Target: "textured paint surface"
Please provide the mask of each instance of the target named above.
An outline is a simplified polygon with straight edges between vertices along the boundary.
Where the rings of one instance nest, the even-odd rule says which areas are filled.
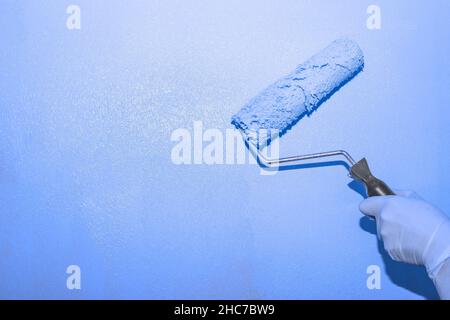
[[[230,298],[421,299],[435,294],[422,268],[392,262],[376,239],[375,226],[357,210],[362,197],[348,186],[347,170],[339,165],[281,171],[272,176],[262,176],[255,165],[225,166],[190,165],[178,166],[171,161],[171,133],[178,128],[192,129],[193,121],[202,120],[205,128],[231,128],[230,118],[260,90],[340,37],[347,36],[362,46],[366,64],[364,71],[318,110],[312,119],[305,118],[280,140],[282,156],[341,148],[348,150],[355,158],[366,156],[374,173],[394,188],[413,189],[446,212],[450,212],[449,184],[450,98],[450,50],[450,1],[377,0],[383,12],[382,29],[374,32],[366,28],[366,8],[374,2],[360,0],[280,1],[174,1],[114,0],[40,1],[7,0],[0,3],[0,298]],[[75,2],[82,8],[82,30],[66,30],[67,6]],[[82,274],[81,291],[66,289],[66,266],[79,264]],[[368,290],[366,283],[369,265],[380,266],[382,290]]]
[[[364,68],[364,55],[357,43],[348,39],[338,39],[304,63],[297,67],[295,71],[274,83],[254,98],[237,113],[232,118],[232,122],[238,129],[242,129],[252,143],[262,146],[266,144],[275,130],[276,134],[282,135],[305,115],[310,114],[334,93],[359,73]]]

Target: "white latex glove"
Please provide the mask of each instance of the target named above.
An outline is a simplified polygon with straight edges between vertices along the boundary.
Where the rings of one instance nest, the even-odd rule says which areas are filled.
[[[424,265],[430,277],[435,283],[441,297],[450,299],[450,218],[439,210],[423,200],[413,192],[397,192],[397,196],[372,197],[365,200],[360,204],[360,209],[363,213],[376,219],[378,237],[383,240],[385,249],[393,260],[419,265]]]

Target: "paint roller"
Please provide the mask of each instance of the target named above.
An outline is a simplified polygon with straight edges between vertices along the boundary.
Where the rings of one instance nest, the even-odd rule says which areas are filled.
[[[247,145],[257,158],[258,162],[267,167],[275,167],[322,158],[341,156],[349,165],[349,172],[351,177],[364,183],[368,196],[394,195],[393,191],[384,182],[373,175],[365,158],[356,163],[347,151],[341,150],[302,155],[276,159],[269,159],[261,151],[270,144],[271,140],[284,134],[302,118],[307,115],[311,115],[318,107],[363,70],[364,66],[364,55],[358,44],[349,39],[338,39],[323,50],[299,66],[291,73],[271,85],[250,101],[232,118],[232,122],[240,131]]]

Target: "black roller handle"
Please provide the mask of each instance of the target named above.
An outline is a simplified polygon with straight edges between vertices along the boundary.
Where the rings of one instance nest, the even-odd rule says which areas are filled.
[[[386,183],[372,175],[367,160],[364,158],[357,163],[351,167],[350,172],[351,176],[355,179],[360,181],[364,183],[367,193],[368,197],[378,196],[382,196],[395,195],[395,194]]]

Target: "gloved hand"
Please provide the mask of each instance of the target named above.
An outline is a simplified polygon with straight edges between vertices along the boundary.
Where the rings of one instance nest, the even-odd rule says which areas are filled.
[[[365,200],[360,204],[360,209],[363,213],[376,219],[378,237],[383,240],[385,248],[393,260],[419,265],[424,265],[427,269],[429,275],[434,281],[441,269],[447,269],[450,261],[450,218],[436,208],[426,202],[413,192],[397,192],[397,196],[372,197]],[[450,277],[445,283],[450,284]],[[445,263],[447,268],[442,268]]]

